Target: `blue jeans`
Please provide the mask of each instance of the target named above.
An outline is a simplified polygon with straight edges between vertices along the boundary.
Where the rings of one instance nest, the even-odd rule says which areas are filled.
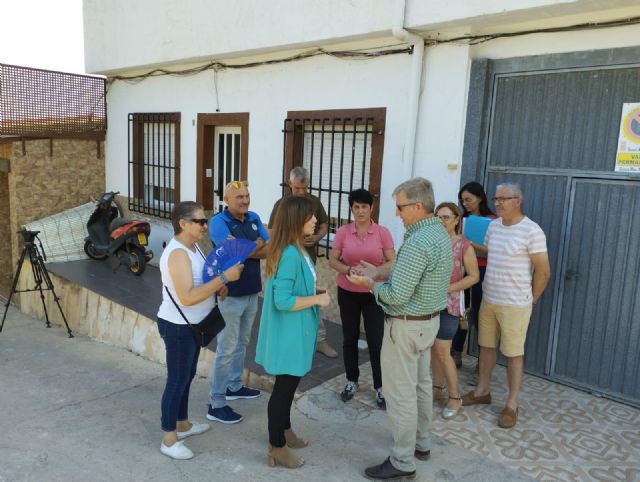
[[[440,312],[440,327],[437,334],[436,338],[442,340],[453,340],[459,326],[459,316],[450,315],[446,308]]]
[[[218,305],[227,325],[217,337],[216,356],[210,380],[210,392],[211,404],[213,408],[220,408],[226,405],[226,390],[237,391],[242,387],[241,377],[244,367],[246,348],[250,340],[253,323],[257,313],[258,303],[258,293],[252,295],[235,297],[228,297]]]
[[[161,426],[163,431],[171,432],[176,430],[176,422],[188,420],[188,406],[190,386],[195,375],[200,348],[196,343],[190,328],[186,325],[175,324],[158,317],[157,322],[159,333],[165,344],[166,352],[167,379],[161,402]]]

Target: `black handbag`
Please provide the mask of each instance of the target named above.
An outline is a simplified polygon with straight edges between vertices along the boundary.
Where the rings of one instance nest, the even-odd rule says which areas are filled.
[[[166,286],[165,287],[166,291],[179,312],[190,328],[197,345],[201,347],[206,347],[224,328],[226,324],[217,304],[201,322],[197,324],[191,324],[184,314]]]

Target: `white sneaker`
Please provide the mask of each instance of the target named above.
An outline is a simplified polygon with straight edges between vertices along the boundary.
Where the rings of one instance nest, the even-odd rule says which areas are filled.
[[[188,447],[186,447],[182,441],[179,441],[174,444],[168,447],[162,443],[160,449],[161,453],[171,458],[179,460],[185,460],[193,458],[194,454]]]
[[[210,424],[204,424],[192,423],[192,427],[187,431],[182,432],[178,431],[177,434],[179,441],[185,438],[193,435],[197,435],[205,432],[210,429]]]

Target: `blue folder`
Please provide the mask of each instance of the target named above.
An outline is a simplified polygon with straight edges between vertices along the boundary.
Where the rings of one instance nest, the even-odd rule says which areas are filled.
[[[463,219],[463,236],[473,243],[484,245],[486,233],[489,225],[495,219],[475,215],[471,215]]]

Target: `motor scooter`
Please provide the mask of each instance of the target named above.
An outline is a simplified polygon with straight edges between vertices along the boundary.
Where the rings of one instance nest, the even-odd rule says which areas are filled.
[[[148,237],[151,230],[149,222],[138,220],[127,220],[122,217],[122,211],[113,198],[120,192],[107,192],[102,195],[100,199],[96,201],[96,207],[87,224],[88,235],[85,239],[84,251],[92,260],[105,260],[114,255],[119,261],[119,265],[124,265],[135,275],[141,275],[145,270],[147,262],[153,258],[153,252],[145,248],[148,244]]]

